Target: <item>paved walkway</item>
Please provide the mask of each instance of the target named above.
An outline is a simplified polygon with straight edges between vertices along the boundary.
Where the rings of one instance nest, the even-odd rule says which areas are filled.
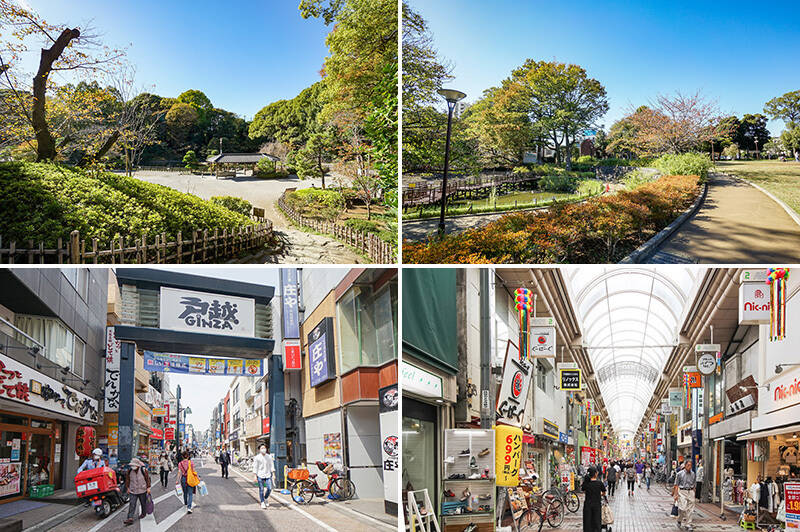
[[[743,181],[721,174],[711,174],[708,195],[700,210],[663,243],[648,262],[653,263],[692,263],[725,264],[750,263],[765,264],[796,263],[800,261],[800,226],[786,213],[782,207],[766,195]]]
[[[468,229],[481,227],[489,223],[498,219],[508,213],[500,213],[496,214],[485,214],[445,218],[445,222],[446,230],[448,234],[458,233]],[[402,227],[403,239],[411,241],[425,241],[430,236],[434,236],[438,230],[439,218],[431,218],[421,220],[403,221]]]
[[[645,488],[645,484],[636,487],[632,498],[628,496],[624,482],[619,482],[615,496],[609,499],[616,520],[612,526],[614,532],[641,532],[657,530],[678,530],[675,518],[670,515],[673,502],[670,493],[661,485],[652,484],[649,491]],[[696,508],[693,522],[696,532],[705,532],[740,531],[734,514],[728,513],[725,521],[719,519],[719,508],[715,507],[715,512],[709,510],[709,504]],[[558,530],[574,532],[582,531],[582,521],[583,499],[581,499],[581,510],[574,514],[568,512],[563,524]],[[545,529],[552,530],[545,524]]]

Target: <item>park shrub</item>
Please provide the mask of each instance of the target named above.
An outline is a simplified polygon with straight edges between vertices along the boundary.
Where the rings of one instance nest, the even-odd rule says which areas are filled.
[[[265,157],[258,161],[255,166],[255,176],[263,178],[275,178],[284,177],[288,174],[284,172],[278,172],[276,168],[276,163],[270,159]]]
[[[538,183],[540,190],[547,192],[573,193],[577,190],[579,179],[576,177],[569,175],[550,175],[541,178]]]
[[[355,230],[367,233],[380,233],[380,225],[378,222],[370,220],[356,218],[352,218],[345,221],[345,225]]]
[[[58,238],[67,238],[72,230],[78,230],[83,238],[98,238],[102,243],[119,236],[137,237],[145,233],[152,235],[164,232],[172,236],[180,232],[187,236],[195,229],[230,229],[255,223],[247,217],[211,202],[164,186],[149,183],[123,175],[103,172],[90,172],[57,164],[8,162],[0,164],[0,234],[4,241],[42,242],[49,247],[54,246]]]
[[[286,193],[286,200],[289,207],[308,217],[332,220],[338,217],[344,210],[345,206],[345,202],[341,193],[335,190],[329,189],[307,188]]]
[[[619,166],[642,167],[649,167],[653,165],[654,159],[650,158],[637,158],[633,159],[611,158],[606,158],[597,161],[597,166]]]
[[[666,154],[660,157],[654,162],[654,166],[663,174],[668,175],[695,175],[700,177],[703,181],[707,179],[709,170],[714,166],[708,155],[701,153],[685,153],[683,154]]]
[[[228,209],[246,216],[250,216],[252,209],[252,204],[248,201],[239,197],[229,196],[215,196],[210,198],[210,201],[215,204],[219,205]]]
[[[620,260],[673,220],[692,203],[699,191],[697,176],[666,176],[631,191],[591,199],[582,203],[557,205],[544,212],[525,212],[509,214],[485,226],[425,242],[405,242],[403,246],[404,263],[553,263],[558,262],[581,263],[616,262]]]
[[[597,160],[598,161],[595,157],[587,155],[583,155],[583,156],[578,157],[576,161],[579,164],[586,164],[593,165],[597,164]]]
[[[626,173],[622,178],[621,181],[627,190],[632,190],[651,182],[657,177],[652,174],[648,174],[638,169]]]

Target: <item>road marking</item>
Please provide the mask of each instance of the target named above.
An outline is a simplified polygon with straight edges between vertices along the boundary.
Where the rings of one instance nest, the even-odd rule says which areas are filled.
[[[124,503],[121,507],[90,529],[88,532],[96,532],[108,524],[111,523],[114,517],[124,510],[128,508],[128,503]],[[174,490],[161,495],[154,500],[154,505],[170,497],[175,496]]]
[[[354,515],[359,518],[368,520],[389,530],[396,530],[397,527],[375,518],[365,514],[358,512],[346,507],[343,503],[333,503],[329,507],[339,510],[343,510],[348,512]]]
[[[290,504],[284,501],[283,499],[276,496],[275,499],[276,500],[283,505],[299,513],[316,524],[331,532],[339,532],[339,531],[305,511],[301,509],[295,504]],[[233,471],[247,481],[250,482],[245,476],[236,469],[233,469]],[[253,496],[253,493],[249,490],[245,490]]]
[[[154,514],[150,514],[140,520],[140,532],[165,532],[187,513],[187,509],[184,505],[182,508],[174,512],[165,519],[157,523],[156,522]]]

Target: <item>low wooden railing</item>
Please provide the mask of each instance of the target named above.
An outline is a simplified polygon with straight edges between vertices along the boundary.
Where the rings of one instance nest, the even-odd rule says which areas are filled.
[[[277,201],[279,207],[287,217],[299,225],[307,227],[319,232],[330,235],[367,255],[376,264],[395,264],[397,260],[397,247],[382,240],[375,234],[357,230],[345,225],[306,217],[289,207],[285,200],[286,190]]]
[[[44,243],[36,244],[31,240],[21,244],[15,241],[5,244],[0,236],[0,263],[17,264],[23,263],[92,264],[105,263],[116,264],[133,263],[137,264],[194,263],[220,262],[235,257],[239,254],[264,245],[272,240],[273,230],[271,222],[266,222],[231,229],[194,230],[186,239],[181,231],[173,237],[163,233],[150,236],[146,234],[136,237],[116,237],[102,243],[99,238],[81,239],[79,231],[72,231],[68,239],[59,238],[55,248],[47,248]]]

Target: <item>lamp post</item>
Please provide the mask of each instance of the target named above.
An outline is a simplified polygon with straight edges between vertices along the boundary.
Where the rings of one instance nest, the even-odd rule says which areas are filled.
[[[451,89],[441,89],[437,92],[447,101],[448,109],[448,117],[446,139],[444,168],[442,190],[440,218],[438,232],[440,236],[444,236],[445,232],[445,213],[447,197],[446,194],[447,180],[449,168],[449,153],[451,133],[452,114],[456,103],[466,97],[466,94],[460,91]]]

